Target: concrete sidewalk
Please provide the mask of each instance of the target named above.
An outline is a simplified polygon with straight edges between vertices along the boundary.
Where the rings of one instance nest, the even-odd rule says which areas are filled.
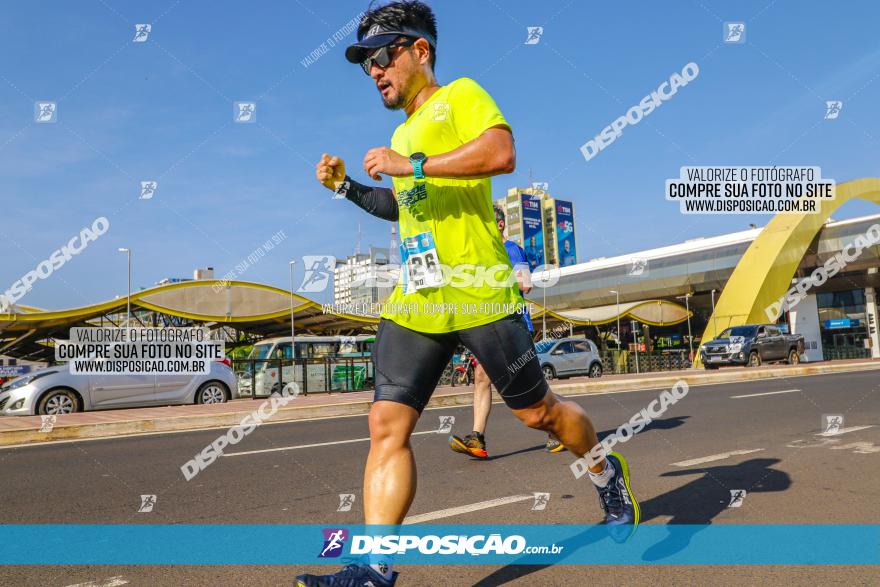
[[[258,408],[266,400],[240,399],[225,404],[176,406],[99,411],[58,416],[50,431],[41,432],[42,418],[38,416],[0,418],[0,447],[69,439],[106,438],[127,435],[172,431],[225,428],[238,424],[244,416]],[[708,371],[699,369],[620,375],[607,375],[599,379],[579,378],[551,381],[553,391],[560,395],[570,395],[668,388],[683,379],[690,386],[715,383],[731,383],[743,381],[880,369],[880,361],[866,359],[826,362],[799,366],[776,365],[753,368],[733,368]],[[367,413],[372,402],[372,391],[346,393],[318,394],[298,397],[287,406],[279,409],[269,422],[277,422],[360,414]],[[472,404],[472,387],[440,387],[434,393],[427,407],[437,407]]]

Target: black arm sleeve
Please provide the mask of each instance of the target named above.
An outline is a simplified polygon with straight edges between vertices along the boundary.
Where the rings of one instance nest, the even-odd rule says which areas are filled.
[[[337,191],[338,194],[344,194],[346,198],[370,214],[385,220],[394,221],[399,220],[399,208],[392,190],[387,188],[365,186],[346,176],[344,181]]]

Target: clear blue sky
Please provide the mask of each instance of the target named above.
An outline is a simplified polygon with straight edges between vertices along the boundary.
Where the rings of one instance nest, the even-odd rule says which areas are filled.
[[[109,232],[47,280],[38,282],[21,303],[57,309],[106,300],[126,290],[125,257],[117,247],[134,250],[134,286],[147,286],[166,276],[191,276],[192,268],[211,265],[220,276],[281,229],[290,237],[241,277],[287,287],[288,260],[311,254],[347,255],[353,251],[360,221],[364,245],[388,246],[389,225],[337,200],[314,181],[313,164],[324,150],[343,156],[355,177],[366,180],[359,166],[367,149],[387,144],[403,114],[385,110],[371,81],[342,57],[347,38],[306,68],[300,62],[367,5],[362,1],[227,2],[83,0],[79,2],[8,3],[0,29],[0,292],[100,215],[110,219]],[[549,181],[552,195],[576,202],[579,259],[614,255],[765,224],[767,216],[684,216],[663,197],[664,183],[684,165],[816,165],[837,181],[880,174],[880,38],[876,33],[880,7],[869,1],[838,3],[793,1],[633,3],[623,7],[613,3],[456,0],[434,3],[439,23],[438,77],[442,84],[461,76],[473,77],[493,95],[513,127],[518,149],[518,172],[494,179],[495,195],[533,180]],[[691,60],[699,63],[700,76],[588,163],[578,147]],[[746,21],[746,44],[722,45],[722,21]],[[33,122],[34,100],[58,101],[58,124]],[[257,124],[233,124],[233,102],[257,101]],[[159,180],[156,197],[138,201],[140,180]],[[838,120],[823,120],[826,99],[845,103]],[[878,212],[874,206],[851,203],[837,218]],[[153,24],[147,43],[132,43],[135,23]],[[525,46],[526,26],[544,26],[540,43]]]

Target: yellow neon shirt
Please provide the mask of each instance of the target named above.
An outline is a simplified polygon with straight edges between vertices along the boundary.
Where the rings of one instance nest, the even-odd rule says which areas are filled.
[[[491,194],[491,179],[452,179],[427,177],[417,182],[413,176],[392,178],[398,202],[401,239],[428,232],[432,233],[439,263],[452,269],[468,264],[480,267],[506,266],[506,274],[498,271],[493,279],[506,285],[493,287],[478,278],[472,286],[460,287],[462,281],[455,278],[438,287],[430,287],[405,294],[399,282],[387,301],[381,316],[417,332],[445,333],[490,323],[512,313],[512,308],[522,301],[514,278],[507,286],[511,265],[495,220]],[[488,129],[500,125],[509,126],[491,96],[470,78],[460,78],[439,89],[394,131],[390,148],[406,157],[415,152],[423,152],[429,157],[449,152],[475,139]]]

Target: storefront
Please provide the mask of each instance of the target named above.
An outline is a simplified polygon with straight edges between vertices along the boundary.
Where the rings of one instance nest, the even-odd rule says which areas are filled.
[[[818,312],[823,353],[825,359],[855,358],[870,357],[870,336],[867,326],[865,289],[854,289],[853,290],[823,293],[817,295]]]

